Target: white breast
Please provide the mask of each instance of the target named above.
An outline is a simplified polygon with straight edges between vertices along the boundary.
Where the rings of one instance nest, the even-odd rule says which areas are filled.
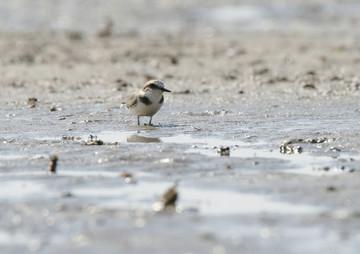
[[[138,97],[136,106],[131,108],[131,111],[135,114],[139,116],[152,116],[157,113],[162,106],[159,102],[162,96],[162,91],[152,91],[152,92],[145,94],[151,101],[152,103],[148,105],[144,104]]]

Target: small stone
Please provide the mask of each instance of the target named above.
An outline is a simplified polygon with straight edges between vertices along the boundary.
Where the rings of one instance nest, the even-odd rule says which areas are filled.
[[[37,98],[28,98],[27,103],[29,106],[29,108],[33,108],[36,107],[36,104],[38,100]]]
[[[330,171],[330,167],[326,167],[328,166],[324,167],[323,166],[322,170],[327,172]]]
[[[189,94],[192,92],[188,89],[181,91],[176,91],[172,93],[174,94]]]
[[[50,161],[48,166],[49,174],[55,174],[56,172],[57,162],[59,155],[59,153],[57,153],[55,154],[50,157]]]
[[[312,70],[308,71],[307,70],[306,74],[309,75],[313,76],[316,75],[316,72]]]
[[[342,151],[338,148],[336,147],[332,147],[331,146],[330,151],[336,152],[340,152]]]
[[[222,147],[218,148],[217,152],[222,156],[229,156],[230,154],[230,147],[228,146],[220,146]]]
[[[104,145],[104,142],[101,140],[95,140],[93,141],[88,142],[84,145],[89,145],[87,146],[94,145]]]
[[[162,198],[157,201],[153,204],[153,209],[157,212],[164,210],[173,211],[175,210],[175,205],[178,197],[178,193],[175,186],[170,188],[169,188],[162,197]]]
[[[232,169],[230,165],[224,165],[224,170],[228,170],[227,171]]]
[[[115,80],[116,86],[115,90],[118,91],[120,91],[129,86],[131,86],[131,84],[124,80],[120,78],[116,80],[116,82]]]
[[[74,140],[74,137],[72,136],[62,136],[62,140]]]
[[[308,83],[302,86],[304,87],[302,88],[307,89],[316,89],[315,85],[312,83]]]
[[[122,172],[120,175],[123,179],[124,177],[125,182],[129,184],[132,183],[136,183],[134,176],[130,173],[126,172]]]
[[[70,192],[66,192],[62,193],[61,197],[66,198],[74,197],[72,196],[74,195]]]
[[[114,141],[116,142],[105,143],[106,145],[111,146],[115,146],[120,144],[121,143]]]
[[[338,189],[334,186],[328,186],[327,188],[326,186],[326,191],[331,192],[333,192],[337,190]]]
[[[27,103],[30,104],[37,104],[35,103],[39,100],[37,98],[31,97],[33,98],[28,98]]]
[[[301,153],[303,152],[303,148],[299,146],[295,146],[289,143],[287,143],[280,146],[280,153],[288,154]]]

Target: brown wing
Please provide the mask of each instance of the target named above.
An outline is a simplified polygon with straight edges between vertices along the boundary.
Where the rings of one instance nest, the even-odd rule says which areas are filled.
[[[126,102],[126,108],[134,107],[137,103],[137,97],[135,93],[131,95]]]

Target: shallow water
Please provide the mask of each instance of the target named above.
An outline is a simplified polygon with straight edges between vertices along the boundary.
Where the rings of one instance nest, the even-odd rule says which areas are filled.
[[[39,111],[26,115],[21,114],[4,120],[5,130],[1,139],[0,174],[0,199],[11,233],[4,231],[0,233],[0,242],[8,251],[40,250],[44,253],[48,250],[44,241],[51,242],[49,250],[54,251],[57,245],[82,246],[83,252],[106,243],[109,253],[115,253],[119,247],[111,247],[116,241],[109,235],[118,234],[120,228],[129,232],[127,238],[140,237],[145,241],[156,232],[166,240],[159,240],[163,244],[174,237],[170,232],[180,232],[182,240],[191,242],[194,237],[212,239],[231,253],[245,242],[256,249],[262,250],[259,241],[280,236],[292,245],[307,241],[307,251],[312,252],[329,249],[327,245],[319,246],[319,242],[312,238],[322,237],[322,232],[329,230],[328,222],[334,220],[340,225],[356,216],[351,208],[333,204],[342,202],[341,197],[329,200],[327,192],[337,191],[339,185],[333,186],[330,176],[356,174],[359,154],[346,149],[345,143],[333,133],[318,133],[311,131],[328,125],[332,129],[342,129],[344,134],[358,124],[355,120],[349,121],[346,114],[339,111],[336,125],[332,125],[324,110],[321,116],[314,114],[310,122],[300,121],[296,114],[303,116],[307,108],[300,108],[277,125],[263,119],[264,107],[242,116],[244,125],[237,125],[239,118],[236,108],[228,107],[227,114],[200,107],[197,112],[175,112],[170,106],[155,116],[155,126],[137,126],[134,117],[122,108],[116,111],[106,112],[105,108],[98,108],[94,111],[79,107],[74,110],[70,108],[54,116]],[[153,208],[154,203],[175,183],[179,195],[174,212],[156,213]],[[303,147],[303,153],[281,154],[279,148],[283,143],[295,138],[327,140],[322,143],[299,142],[293,145]],[[48,175],[49,155],[59,152],[56,174]],[[351,254],[357,239],[356,234],[346,240],[346,247]],[[217,150],[222,146],[230,146],[230,156],[221,156]],[[341,232],[335,231],[335,241],[331,235],[326,236],[329,241],[342,242]],[[36,235],[30,235],[20,228],[35,227]],[[90,134],[93,140],[102,140],[104,145],[90,145]],[[133,180],[129,181],[122,177],[123,172],[132,174]],[[205,245],[200,241],[192,249],[202,250]],[[275,108],[272,114],[283,115],[282,108]],[[46,240],[40,240],[45,231],[52,237]],[[20,135],[12,131],[12,125],[20,129]],[[6,243],[11,236],[17,238],[10,244]],[[168,231],[169,225],[173,225],[177,231]],[[60,115],[67,115],[65,120],[57,120]],[[276,131],[285,125],[286,132]],[[183,246],[177,246],[177,250],[185,250]],[[90,231],[98,235],[92,238]],[[70,240],[65,236],[69,234],[73,236]],[[270,242],[263,246],[273,247]],[[77,218],[74,224],[71,218]],[[92,230],[85,230],[91,225]],[[142,229],[141,233],[134,229]]]
[[[301,153],[286,154],[280,153],[280,148],[270,149],[266,142],[262,142],[258,141],[254,142],[246,142],[234,139],[230,140],[212,137],[195,138],[188,134],[184,134],[171,136],[164,136],[157,138],[152,136],[151,130],[143,130],[139,131],[128,132],[110,131],[105,131],[95,135],[95,138],[103,141],[106,143],[120,142],[118,143],[157,143],[180,144],[186,148],[181,151],[191,154],[199,154],[212,157],[219,157],[219,148],[227,145],[230,149],[230,153],[229,157],[236,158],[251,159],[255,161],[264,159],[268,159],[276,161],[281,161],[288,165],[288,169],[281,170],[287,173],[318,175],[324,174],[322,168],[329,168],[327,174],[335,174],[344,172],[345,168],[341,169],[339,161],[344,162],[359,161],[360,157],[359,153],[346,153],[338,154],[334,153],[335,156],[314,154],[310,151],[301,152]],[[87,140],[89,136],[82,136],[81,140]],[[157,128],[155,127],[145,127],[146,128]],[[170,159],[163,159],[164,162]]]
[[[232,191],[220,189],[203,189],[185,186],[178,186],[180,194],[177,207],[177,212],[187,212],[189,211],[198,213],[202,216],[220,216],[239,215],[243,214],[254,215],[261,213],[276,214],[298,215],[305,214],[316,214],[325,211],[323,207],[298,204],[293,204],[274,200],[274,197]],[[136,184],[130,184],[119,187],[87,187],[74,188],[69,190],[76,198],[80,198],[92,203],[95,201],[100,208],[108,208],[120,210],[127,210],[148,212],[152,211],[152,205],[163,191],[172,186],[172,183],[166,182],[153,182],[149,181]],[[38,182],[34,183],[27,181],[14,180],[3,183],[0,189],[0,200],[10,202],[29,201],[56,197],[56,191],[50,189],[52,187]],[[80,176],[93,177],[114,177],[119,178],[119,174],[108,174],[105,172],[101,172],[89,174],[85,172]],[[79,177],[79,172],[65,172],[58,176]]]

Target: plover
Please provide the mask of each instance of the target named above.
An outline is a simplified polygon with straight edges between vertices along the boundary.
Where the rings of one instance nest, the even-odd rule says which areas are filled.
[[[171,92],[170,90],[166,89],[161,81],[157,80],[151,80],[146,83],[142,89],[136,92],[129,97],[126,103],[126,108],[127,108],[138,117],[138,125],[140,125],[140,116],[149,116],[150,118],[149,124],[151,126],[152,116],[157,113],[163,104],[164,100],[163,92]]]

